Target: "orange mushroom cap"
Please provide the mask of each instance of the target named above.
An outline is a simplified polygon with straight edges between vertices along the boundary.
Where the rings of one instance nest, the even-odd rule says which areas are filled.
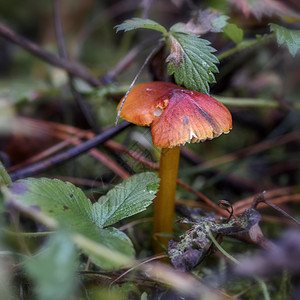
[[[205,94],[188,90],[171,83],[158,81],[156,82],[143,83],[134,87],[129,93],[123,106],[120,116],[124,119],[137,125],[151,125],[151,132],[154,145],[164,148],[168,147],[172,147],[185,144],[187,142],[196,142],[203,141],[217,137],[223,133],[228,133],[232,127],[232,118],[230,113],[226,107],[215,99]]]

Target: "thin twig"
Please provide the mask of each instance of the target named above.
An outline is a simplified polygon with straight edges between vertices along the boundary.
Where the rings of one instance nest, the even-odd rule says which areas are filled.
[[[130,85],[130,86],[122,100],[121,104],[118,111],[115,123],[115,125],[117,125],[120,114],[126,99],[130,91],[144,68],[148,63],[153,56],[158,50],[161,47],[162,43],[163,42],[159,42],[157,46],[153,49],[147,57],[143,64],[137,73],[132,82]]]
[[[146,40],[138,45],[134,47],[124,55],[124,56],[114,67],[110,69],[104,77],[108,79],[105,80],[112,80],[118,75],[125,71],[130,65],[130,64],[136,60],[137,55],[147,47],[152,44],[153,44],[155,39],[151,38]],[[124,94],[127,90],[127,88],[125,92],[124,90]]]
[[[46,127],[45,133],[60,140],[63,140],[64,146],[76,145],[76,146],[82,143],[82,138],[86,138],[87,135],[77,131],[77,134],[74,136],[70,136],[70,134],[67,130],[67,134],[62,128],[69,127],[62,124],[56,124],[51,122],[36,120],[29,120],[25,118],[23,122],[31,124],[30,127],[34,129],[36,127],[41,128]],[[121,166],[107,155],[101,152],[97,149],[90,149],[88,152],[95,158],[106,166],[123,179],[130,178],[130,173],[126,171],[124,167]],[[33,163],[44,159],[48,156],[53,155],[54,153],[59,151],[61,147],[58,147],[54,146],[44,151],[39,154],[34,156],[25,162],[24,162],[9,169],[9,172],[15,171],[17,169],[23,168]],[[92,138],[96,135],[90,131],[88,138]],[[72,127],[70,131],[73,131]],[[51,130],[48,129],[50,126]],[[61,145],[62,143],[56,144]]]
[[[122,178],[122,179],[126,179],[130,177],[131,175],[122,167],[112,159],[108,156],[101,152],[97,149],[90,149],[88,152],[95,158],[99,161],[101,162],[105,165],[116,174]],[[69,136],[66,134],[59,132],[53,132],[53,134],[52,135],[56,137],[61,139],[68,140]],[[82,144],[82,142],[79,138],[75,137],[74,136],[71,140],[70,138],[70,143],[76,146]]]
[[[137,9],[137,5],[135,1],[121,1],[123,2],[118,1],[109,7],[104,10],[101,3],[98,4],[100,9],[97,13],[97,9],[94,5],[93,10],[94,17],[92,16],[88,19],[91,19],[83,25],[73,43],[71,47],[71,58],[77,58],[81,55],[82,48],[86,43],[87,39],[91,36],[96,29],[101,28],[102,24],[109,24],[111,20],[116,19],[120,16],[134,11]],[[95,13],[96,10],[96,14]]]
[[[141,4],[140,5],[143,9],[142,15],[142,19],[148,19],[149,17],[149,11],[152,4],[153,0],[143,0]]]
[[[39,161],[45,158],[46,157],[50,156],[59,151],[70,145],[70,140],[74,138],[75,137],[69,137],[68,139],[58,143],[51,147],[41,152],[18,164],[14,165],[7,170],[10,172],[12,172],[25,167],[29,165]]]
[[[290,219],[296,223],[298,225],[300,225],[300,224],[297,220],[282,209],[276,205],[266,200],[262,201],[274,209],[278,211],[286,217]]]
[[[153,222],[153,217],[149,217],[147,218],[139,219],[125,224],[117,229],[120,229],[118,230],[124,231],[137,225],[140,224],[147,222]]]
[[[94,86],[101,86],[103,85],[100,79],[90,74],[90,72],[83,66],[75,62],[70,61],[66,59],[58,57],[40,47],[40,46],[28,40],[22,36],[18,34],[0,22],[0,35],[6,39],[20,46],[32,54],[49,63],[50,64],[62,69],[66,70],[68,73],[80,78]]]
[[[288,195],[277,197],[272,198],[267,201],[272,201],[272,203],[278,205],[283,203],[292,202],[299,202],[300,200],[300,194],[290,194],[292,195]],[[241,214],[244,210],[250,207],[251,207],[251,203],[249,203],[242,206],[238,206],[240,207],[236,210],[235,211],[236,215],[237,215]],[[263,207],[267,207],[267,204],[263,202],[262,202],[260,206]],[[253,201],[253,198],[252,199]]]
[[[275,200],[276,204],[286,202],[288,201],[289,197],[291,197],[295,196],[296,195],[291,194],[295,192],[295,188],[293,187],[283,187],[285,188],[280,188],[272,190],[266,192],[265,197],[266,200],[271,201],[274,203]],[[240,200],[233,205],[234,210],[237,215],[244,211],[245,209],[250,208],[253,202],[253,196]],[[294,200],[291,198],[291,202],[297,200],[297,198]],[[262,204],[262,205],[266,206],[263,204]],[[281,201],[283,202],[278,202]]]
[[[220,215],[223,216],[228,217],[229,214],[221,208],[218,206],[204,195],[201,193],[197,191],[179,179],[177,179],[177,184],[181,186],[195,195],[200,199],[209,207],[214,211]]]
[[[60,57],[67,59],[67,52],[65,46],[61,21],[60,2],[60,0],[53,0],[53,11],[54,27],[57,41],[59,53]]]
[[[89,107],[85,100],[82,96],[76,89],[74,85],[74,79],[72,75],[68,74],[69,87],[77,104],[81,110],[87,122],[93,130],[95,132],[99,133],[99,129],[97,125]],[[65,45],[61,20],[60,0],[53,0],[53,15],[55,32],[58,46],[59,54],[61,58],[68,59],[68,57]]]
[[[232,55],[242,51],[249,48],[256,46],[260,44],[268,42],[274,39],[275,38],[275,34],[273,32],[272,34],[266,35],[264,37],[248,40],[241,43],[237,45],[233,48],[226,51],[218,55],[217,56],[217,57],[219,60],[220,61]]]
[[[202,164],[203,165],[188,168],[181,172],[180,171],[180,175],[185,175],[185,176],[194,174],[202,172],[216,167],[223,164],[227,163],[258,153],[280,145],[288,143],[295,141],[300,140],[300,131],[295,131],[284,135],[279,138],[275,138],[268,140],[266,140],[256,144],[237,151],[236,152],[227,154],[223,156],[212,159]]]
[[[87,141],[62,153],[60,153],[50,158],[25,168],[12,173],[10,175],[13,181],[22,178],[34,175],[45,171],[57,165],[65,162],[84,153],[98,145],[103,143],[125,129],[132,124],[128,122],[124,121],[117,126],[109,129],[105,132],[96,136],[94,138]]]
[[[17,232],[8,230],[4,228],[2,228],[1,231],[11,236],[21,236],[27,238],[35,238],[48,236],[54,233],[54,231],[35,232]]]
[[[163,254],[161,255],[157,255],[153,257],[147,259],[139,263],[139,264],[132,267],[127,270],[115,279],[110,283],[110,287],[122,278],[135,269],[136,269],[142,265],[148,263],[152,261],[161,259],[166,258],[168,258],[168,256],[167,254]]]
[[[103,182],[98,181],[84,178],[73,177],[69,176],[56,176],[58,175],[52,177],[55,178],[59,179],[63,181],[67,181],[72,183],[76,185],[80,185],[88,187],[97,188],[103,188],[108,189],[108,188],[110,185]]]

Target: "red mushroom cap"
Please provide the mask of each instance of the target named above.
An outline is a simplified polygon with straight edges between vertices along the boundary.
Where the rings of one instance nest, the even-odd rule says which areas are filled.
[[[156,146],[164,148],[167,147],[172,147],[185,144],[187,142],[197,142],[212,139],[224,133],[228,133],[232,127],[232,120],[231,115],[227,108],[215,99],[205,94],[188,90],[171,83],[158,81],[156,82],[144,83],[136,86],[131,90],[127,97],[121,112],[121,118],[138,125],[151,125],[151,130],[153,142]]]

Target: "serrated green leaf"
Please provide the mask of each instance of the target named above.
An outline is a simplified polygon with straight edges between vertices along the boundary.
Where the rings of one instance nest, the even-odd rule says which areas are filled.
[[[128,31],[141,28],[150,29],[162,32],[164,34],[168,33],[167,32],[167,31],[163,26],[158,23],[154,21],[149,19],[133,18],[131,19],[126,20],[121,24],[114,27],[115,29],[116,27],[116,32],[123,30],[126,32],[127,31]]]
[[[223,32],[233,41],[237,44],[241,43],[243,40],[243,30],[236,25],[234,24],[228,24],[223,28]]]
[[[51,236],[41,251],[33,257],[25,261],[25,267],[30,277],[34,280],[36,294],[38,299],[48,300],[57,299],[67,299],[74,293],[74,289],[76,285],[76,281],[75,272],[78,264],[77,259],[76,249],[69,236],[66,232],[58,232]]]
[[[66,183],[56,179],[50,179],[44,178],[38,179],[30,178],[21,181],[15,182],[11,185],[10,191],[15,198],[24,204],[30,206],[38,207],[42,213],[55,219],[59,222],[62,228],[67,228],[73,232],[79,233],[113,250],[119,251],[128,256],[133,258],[134,252],[133,247],[131,242],[125,234],[118,230],[113,228],[103,229],[102,226],[94,222],[93,206],[89,199],[87,199],[83,192],[72,184],[67,182]],[[93,261],[94,256],[91,256],[92,261],[102,267],[108,269],[120,267],[120,266],[96,257]],[[82,249],[88,256],[90,253]]]
[[[59,180],[43,178],[39,179],[31,178],[12,183],[10,187],[10,191],[14,198],[20,201],[25,205],[38,207],[42,213],[55,219],[60,223],[62,227],[67,228],[73,232],[79,233],[105,246],[110,249],[121,252],[129,257],[133,257],[134,253],[133,247],[129,238],[122,232],[115,228],[102,228],[116,222],[126,217],[142,211],[151,204],[158,187],[158,178],[156,174],[148,172],[135,175],[114,188],[105,196],[101,197],[97,203],[93,204],[86,197],[82,191],[69,182],[63,182]],[[113,264],[93,255],[91,257],[92,261],[102,267],[108,269],[120,267],[120,265]],[[90,252],[83,250],[86,254],[90,255]]]
[[[183,85],[189,89],[208,94],[209,92],[209,83],[215,82],[215,78],[212,72],[219,72],[215,64],[218,63],[218,59],[212,54],[216,50],[210,46],[210,42],[193,35],[189,35],[181,33],[174,33],[170,36],[171,52],[167,59],[168,65],[168,74],[170,75],[174,74],[175,81],[179,85]]]
[[[92,203],[86,197],[82,191],[69,182],[63,182],[59,180],[43,178],[39,179],[31,178],[16,182],[11,185],[10,191],[14,197],[26,205],[37,207],[46,215],[58,220],[62,228],[67,228],[73,232],[79,233],[94,241],[103,245],[110,249],[121,252],[130,257],[134,257],[134,250],[130,239],[122,232],[114,228],[103,229],[101,225],[96,223]],[[91,255],[91,261],[105,269],[118,268],[122,266],[107,261],[93,255]],[[83,249],[83,252],[90,255],[90,252]]]
[[[279,45],[286,44],[287,47],[292,56],[295,56],[298,51],[300,47],[300,30],[293,30],[271,23],[270,26],[271,31],[276,33],[277,42]]]
[[[93,205],[94,214],[98,218],[94,219],[96,223],[104,227],[115,223],[120,220],[145,210],[152,202],[159,187],[159,177],[154,173],[149,172],[133,176],[121,184],[110,190],[106,195],[99,198],[98,202]]]
[[[5,184],[3,185],[7,185],[11,183],[11,179],[4,166],[0,160],[0,185]]]

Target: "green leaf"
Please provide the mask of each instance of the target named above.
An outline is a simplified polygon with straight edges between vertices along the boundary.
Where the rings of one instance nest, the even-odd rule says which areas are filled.
[[[292,56],[295,56],[298,51],[300,47],[300,30],[293,30],[271,23],[270,26],[271,31],[276,33],[277,42],[279,45],[286,44],[287,47]]]
[[[74,245],[70,239],[70,236],[65,232],[58,232],[52,236],[51,236],[41,251],[35,256],[25,261],[25,268],[29,274],[30,277],[34,280],[36,293],[39,299],[47,300],[58,299],[69,299],[72,294],[74,294],[74,289],[76,285],[76,281],[75,272],[78,264],[76,250]]]
[[[145,210],[152,202],[159,187],[159,179],[155,173],[148,172],[141,175],[137,175],[133,176],[121,184],[112,189],[104,196],[100,197],[97,203],[95,203],[93,207],[95,216],[98,216],[95,220],[96,223],[104,227],[115,223],[120,220]]]
[[[193,34],[193,32],[189,31],[188,27],[187,29],[187,24],[185,23],[180,22],[175,24],[170,28],[171,35],[173,33],[178,33]]]
[[[15,77],[13,82],[8,80],[0,80],[0,97],[8,99],[11,104],[18,104],[24,102],[32,101],[36,99],[45,91],[50,88],[44,81],[35,79],[31,79],[27,76],[26,78],[20,77]]]
[[[109,249],[114,250],[121,253],[129,258],[133,258],[135,253],[131,241],[126,234],[119,230],[113,227],[108,228],[104,229],[98,229],[95,227],[91,227],[91,224],[87,223],[86,222],[85,226],[81,229],[81,233],[86,237],[96,242],[105,246]],[[91,261],[102,268],[107,270],[120,268],[124,266],[123,265],[103,258],[84,248],[83,247],[83,252],[88,255]]]
[[[234,24],[228,24],[223,28],[223,32],[233,41],[237,44],[241,43],[243,40],[243,30],[236,25]]]
[[[216,50],[210,46],[210,42],[193,35],[189,35],[181,33],[173,33],[169,38],[171,48],[171,52],[166,61],[168,62],[168,74],[170,75],[174,74],[175,81],[179,85],[183,84],[186,88],[208,94],[209,92],[209,83],[215,82],[215,78],[213,72],[219,72],[215,64],[218,63],[218,59],[211,53]]]
[[[11,268],[8,267],[9,262],[12,258],[7,255],[6,255],[1,254],[0,261],[0,291],[1,299],[17,299],[16,292],[14,295],[13,290],[13,288],[11,282],[12,273]],[[0,247],[2,246],[0,243]]]
[[[11,183],[11,179],[4,166],[0,160],[0,185],[5,184],[3,185],[7,185]]]
[[[4,201],[2,194],[0,194],[0,214],[1,214],[5,212],[5,208]]]
[[[227,21],[229,18],[228,16],[224,15],[220,15],[220,16],[216,18],[213,20],[212,21],[212,26],[216,28],[221,29],[225,27],[228,23]]]
[[[90,201],[79,188],[76,188],[73,184],[55,179],[51,179],[43,178],[39,179],[31,178],[12,183],[10,189],[12,196],[26,205],[37,207],[46,215],[56,219],[63,227],[86,236],[94,241],[103,245],[110,249],[121,252],[129,257],[133,257],[134,253],[133,247],[129,238],[122,232],[115,228],[102,228],[116,222],[124,218],[145,210],[146,207],[150,205],[158,188],[158,178],[156,174],[148,172],[133,176],[116,187],[105,196],[101,197],[97,203],[93,204]],[[104,268],[109,269],[119,267],[97,257],[91,256],[92,261]],[[90,253],[86,251],[84,252],[89,255]]]
[[[103,229],[101,225],[95,222],[95,217],[92,203],[86,197],[82,191],[69,182],[65,182],[55,179],[40,178],[42,179],[29,178],[24,180],[12,183],[10,190],[15,199],[19,200],[24,204],[30,206],[38,207],[42,213],[55,219],[59,222],[62,228],[66,228],[72,232],[79,233],[94,241],[103,245],[112,250],[119,251],[130,257],[134,257],[134,250],[131,242],[125,234],[114,228]],[[121,267],[121,266],[107,261],[95,256],[91,256],[92,261],[103,268],[109,269]],[[90,256],[90,252],[83,249],[84,253]]]
[[[150,29],[162,32],[164,34],[168,33],[167,32],[167,31],[163,26],[156,22],[152,20],[146,19],[137,18],[133,18],[131,19],[125,20],[122,24],[115,26],[116,30],[116,32],[123,30],[126,32],[134,29],[144,28],[146,29]]]

